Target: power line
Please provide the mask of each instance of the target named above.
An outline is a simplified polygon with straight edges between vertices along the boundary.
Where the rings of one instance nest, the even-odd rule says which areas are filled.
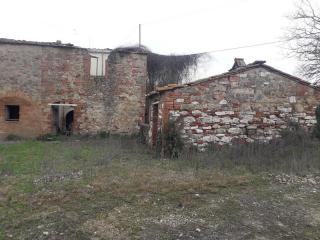
[[[279,40],[281,41],[276,41],[260,43],[249,45],[240,46],[236,47],[220,49],[213,50],[204,52],[194,53],[194,55],[210,53],[218,52],[222,52],[227,51],[240,49],[247,48],[262,46],[275,44],[278,43],[287,42],[287,40]]]
[[[288,42],[291,40],[280,40],[276,41],[266,42],[254,44],[249,45],[245,45],[236,47],[220,49],[218,49],[202,52],[190,54],[191,55],[197,55],[213,53],[218,52],[223,52],[228,51],[241,49],[248,48],[257,47],[261,46],[270,45],[278,43]],[[141,30],[142,24],[139,24],[139,47],[141,47]]]
[[[277,43],[288,42],[291,40],[278,40],[280,41],[275,41],[260,43],[249,45],[240,46],[236,47],[220,49],[217,49],[209,51],[195,53],[189,54],[184,54],[187,55],[197,55],[213,53],[218,52],[222,52],[234,50],[248,48],[263,46],[268,45],[276,44]]]

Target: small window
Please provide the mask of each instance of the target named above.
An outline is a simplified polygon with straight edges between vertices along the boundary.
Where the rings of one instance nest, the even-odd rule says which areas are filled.
[[[90,75],[93,76],[99,76],[99,58],[94,56],[91,56],[91,60]]]
[[[107,55],[104,53],[96,53],[91,55],[90,72],[90,76],[97,77],[104,77],[105,75],[106,69],[106,63]]]
[[[7,105],[5,106],[6,114],[6,121],[19,121],[20,113],[20,106],[18,105]]]

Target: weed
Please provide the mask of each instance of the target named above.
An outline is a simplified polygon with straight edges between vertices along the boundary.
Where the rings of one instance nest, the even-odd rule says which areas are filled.
[[[320,141],[320,105],[316,107],[315,113],[317,122],[314,127],[314,134]]]
[[[303,129],[292,124],[288,130],[282,132],[282,137],[274,140],[268,143],[257,143],[228,145],[224,146],[210,145],[206,152],[200,153],[192,149],[190,149],[180,154],[178,163],[191,166],[196,170],[202,168],[215,167],[219,169],[233,169],[242,167],[253,172],[274,171],[303,174],[311,171],[316,172],[320,171],[320,163],[319,158],[320,154],[319,141],[315,139]]]
[[[18,141],[22,140],[22,137],[19,136],[14,134],[10,134],[4,139],[7,141]]]
[[[59,138],[58,137],[57,135],[48,133],[49,134],[40,135],[42,136],[37,137],[37,140],[42,141],[55,141]]]
[[[283,232],[272,230],[280,228],[277,224],[280,220],[287,226],[296,226],[284,235],[292,239],[296,236],[313,238],[317,236],[319,227],[314,220],[314,226],[306,230],[305,225],[309,224],[310,206],[316,207],[320,196],[310,192],[303,195],[301,191],[311,190],[302,186],[292,187],[271,183],[263,177],[269,175],[248,172],[247,168],[260,169],[271,168],[270,163],[280,160],[280,155],[267,153],[277,145],[250,145],[217,149],[204,153],[193,151],[182,153],[173,161],[169,159],[156,160],[146,146],[140,144],[133,138],[118,136],[111,136],[105,139],[93,138],[80,140],[71,138],[60,142],[50,142],[30,141],[0,145],[0,173],[9,172],[10,177],[2,173],[0,184],[0,239],[6,239],[8,235],[15,239],[45,239],[43,232],[48,232],[50,239],[151,239],[176,238],[183,232],[183,239],[201,239],[214,234],[218,239],[235,238],[240,237],[246,240],[246,229],[253,229],[260,221],[261,228],[259,233],[269,239],[281,238]],[[304,142],[306,149],[314,151],[314,145],[303,137],[298,142],[292,141],[287,144],[278,142],[278,147],[291,149],[283,152],[281,157],[290,152],[297,143]],[[283,194],[303,196],[303,200],[299,198],[284,202]],[[254,160],[260,153],[270,154],[265,157]],[[277,158],[264,164],[271,155]],[[295,150],[296,158],[302,157]],[[202,232],[195,232],[195,228],[200,228]],[[318,190],[318,185],[311,188]]]
[[[175,122],[176,121],[168,121],[165,125],[162,132],[159,135],[159,140],[161,141],[157,141],[157,148],[160,149],[163,154],[164,157],[175,158],[179,156],[183,149],[184,145],[182,138],[181,140],[180,131],[182,127],[182,126],[179,121]]]
[[[14,175],[31,174],[35,174],[39,171],[39,167],[42,159],[45,154],[47,146],[39,142],[33,141],[27,141],[16,144],[0,145],[0,156],[2,156],[2,161],[0,161],[0,175]]]
[[[103,131],[99,132],[99,137],[102,139],[107,139],[105,138],[109,137],[109,133],[106,132],[106,131]]]

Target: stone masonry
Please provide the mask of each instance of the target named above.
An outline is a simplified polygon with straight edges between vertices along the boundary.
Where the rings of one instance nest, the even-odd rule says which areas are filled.
[[[261,62],[256,62],[243,67],[243,66],[226,73],[206,79],[165,90],[159,91],[153,95],[154,101],[159,101],[159,130],[163,127],[168,120],[180,121],[184,125],[180,135],[188,143],[196,146],[200,149],[205,149],[208,144],[230,144],[234,142],[267,142],[274,138],[278,138],[281,130],[287,128],[289,121],[297,123],[309,130],[316,123],[315,116],[315,108],[320,102],[320,90],[297,78],[275,69]]]
[[[10,134],[14,134],[24,137],[34,137],[53,132],[53,113],[50,104],[59,103],[74,104],[74,122],[71,130],[76,134],[93,134],[103,131],[115,133],[134,134],[139,131],[139,124],[144,123],[145,91],[147,79],[146,58],[144,54],[131,52],[113,53],[113,59],[106,62],[106,75],[101,77],[90,76],[90,55],[87,49],[76,47],[70,44],[52,43],[43,43],[0,39],[0,139]],[[16,121],[7,121],[5,109],[9,105],[20,105],[20,119]]]

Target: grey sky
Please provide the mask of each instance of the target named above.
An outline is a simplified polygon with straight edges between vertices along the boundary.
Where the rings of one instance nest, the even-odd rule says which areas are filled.
[[[175,0],[161,0],[156,1],[148,0],[133,1],[127,0],[93,0],[89,1],[83,0],[57,0],[53,1],[43,0],[14,0],[6,1],[2,0],[0,19],[1,37],[19,39],[42,41],[51,41],[60,40],[84,47],[107,48],[113,48],[118,46],[135,44],[138,40],[138,24],[142,22],[142,43],[155,52],[166,54],[173,53],[182,54],[229,48],[279,40],[289,23],[287,17],[294,9],[294,0]],[[213,53],[212,58],[202,69],[198,78],[227,71],[231,66],[234,57],[244,57],[247,63],[256,60],[266,60],[268,64],[295,75],[296,60],[287,58],[280,44]]]

